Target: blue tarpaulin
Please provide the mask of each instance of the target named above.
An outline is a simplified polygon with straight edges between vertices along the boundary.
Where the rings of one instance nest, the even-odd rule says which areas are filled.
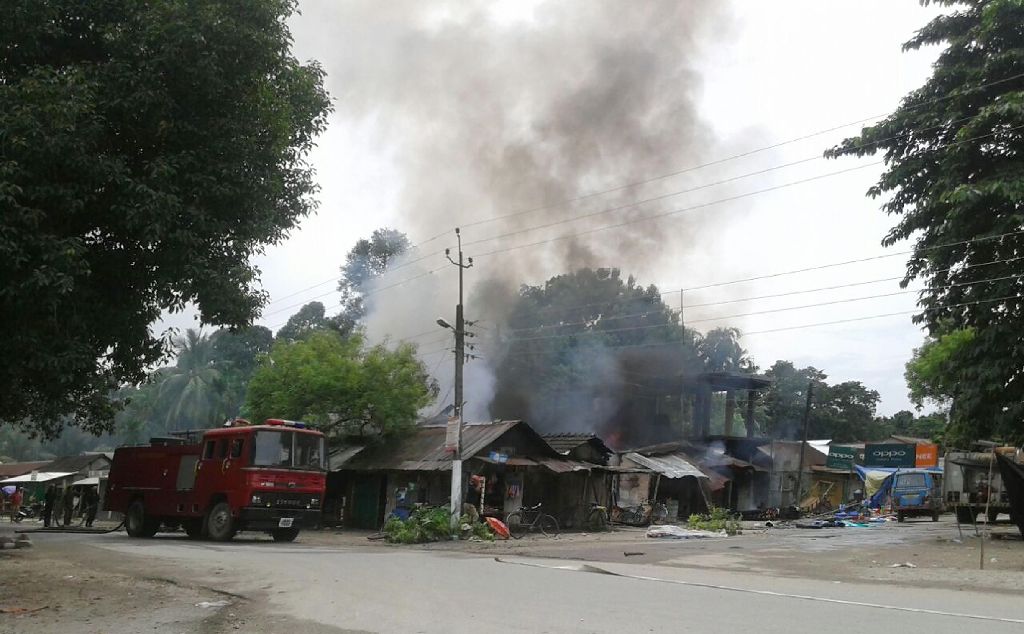
[[[893,479],[892,474],[902,471],[908,471],[912,469],[908,468],[876,467],[866,467],[855,465],[858,477],[865,481],[868,473],[875,472],[880,472],[889,474],[882,482],[878,490],[871,495],[867,504],[872,508],[881,508],[890,492]],[[939,475],[943,473],[942,467],[928,467],[926,468],[915,468],[912,470],[925,471]]]

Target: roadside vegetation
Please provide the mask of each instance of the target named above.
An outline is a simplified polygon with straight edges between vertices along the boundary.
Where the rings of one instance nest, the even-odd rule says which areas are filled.
[[[460,518],[459,529],[453,530],[450,525],[448,509],[439,507],[424,507],[414,509],[406,521],[393,516],[386,522],[382,531],[386,536],[386,540],[391,543],[409,544],[445,541],[453,538],[468,539],[474,538],[487,541],[494,541],[494,536],[486,524],[472,521],[466,514]]]
[[[742,532],[740,520],[734,515],[730,513],[727,509],[719,507],[711,507],[709,514],[692,514],[687,521],[688,528],[717,532],[725,531],[729,535],[736,535]]]

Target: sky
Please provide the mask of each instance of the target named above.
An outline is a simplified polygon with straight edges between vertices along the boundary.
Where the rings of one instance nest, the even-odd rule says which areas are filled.
[[[910,322],[916,295],[898,287],[908,244],[883,249],[881,241],[892,222],[865,193],[881,172],[876,158],[821,160],[822,151],[895,107],[902,95],[925,81],[937,49],[902,53],[900,45],[938,11],[907,0],[665,3],[687,5],[667,18],[630,3],[481,2],[423,3],[304,0],[291,24],[297,58],[322,62],[335,106],[328,129],[309,158],[317,173],[319,209],[283,242],[256,259],[271,300],[258,323],[276,329],[304,303],[315,299],[334,309],[337,269],[355,241],[386,225],[407,232],[423,259],[387,276],[375,300],[380,318],[369,325],[372,337],[407,337],[430,331],[443,306],[454,305],[454,271],[435,250],[453,244],[451,229],[533,205],[582,195],[709,163],[713,165],[617,192],[610,201],[591,200],[510,221],[463,229],[469,240],[617,205],[687,189],[695,191],[668,198],[651,211],[681,211],[657,222],[589,234],[581,261],[567,248],[545,245],[486,256],[481,253],[579,229],[574,223],[466,248],[478,254],[478,268],[470,270],[468,313],[489,279],[536,284],[576,264],[609,264],[669,292],[773,274],[765,279],[666,294],[668,304],[683,307],[685,323],[699,330],[732,325],[746,333],[742,342],[762,370],[779,358],[823,369],[832,381],[858,380],[881,393],[880,414],[909,409],[903,367],[924,335]],[[446,355],[433,333],[417,341],[433,369]],[[878,256],[869,261],[789,275],[779,273]],[[174,315],[161,325],[191,326],[191,315]],[[605,224],[641,211],[603,217]],[[805,327],[850,318],[862,321]],[[612,50],[616,63],[601,61]]]

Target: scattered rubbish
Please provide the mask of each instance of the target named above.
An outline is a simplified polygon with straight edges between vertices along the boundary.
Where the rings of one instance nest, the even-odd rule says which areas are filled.
[[[766,521],[764,525],[767,529],[768,528],[774,527],[774,523],[770,521]]]
[[[220,600],[218,601],[203,601],[195,604],[195,607],[204,608],[202,609],[225,607],[231,604],[226,600]]]
[[[646,554],[644,552],[634,551],[627,551],[623,552],[624,557],[638,556],[642,556]]]
[[[649,538],[688,539],[694,539],[718,537],[727,537],[725,530],[717,532],[693,529],[686,529],[673,525],[659,525],[657,526],[652,526],[647,530],[646,535]]]
[[[67,580],[74,579],[74,576],[72,575],[67,575],[63,577]]]
[[[910,562],[905,562],[903,563],[895,563],[888,567],[892,568],[915,568],[918,566]]]
[[[0,607],[0,614],[9,614],[16,615],[37,612],[47,608],[50,606],[43,606],[34,608],[14,607]]]
[[[991,563],[997,563],[998,561],[998,559],[994,557],[993,556],[990,560]]]
[[[374,541],[382,540],[386,539],[387,535],[385,533],[379,532],[380,533],[375,533],[367,536],[367,540]]]

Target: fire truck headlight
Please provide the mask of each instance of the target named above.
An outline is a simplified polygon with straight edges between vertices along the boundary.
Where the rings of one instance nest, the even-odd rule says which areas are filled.
[[[262,503],[262,500],[260,496],[254,494],[251,499],[251,503],[255,505],[258,505]]]

